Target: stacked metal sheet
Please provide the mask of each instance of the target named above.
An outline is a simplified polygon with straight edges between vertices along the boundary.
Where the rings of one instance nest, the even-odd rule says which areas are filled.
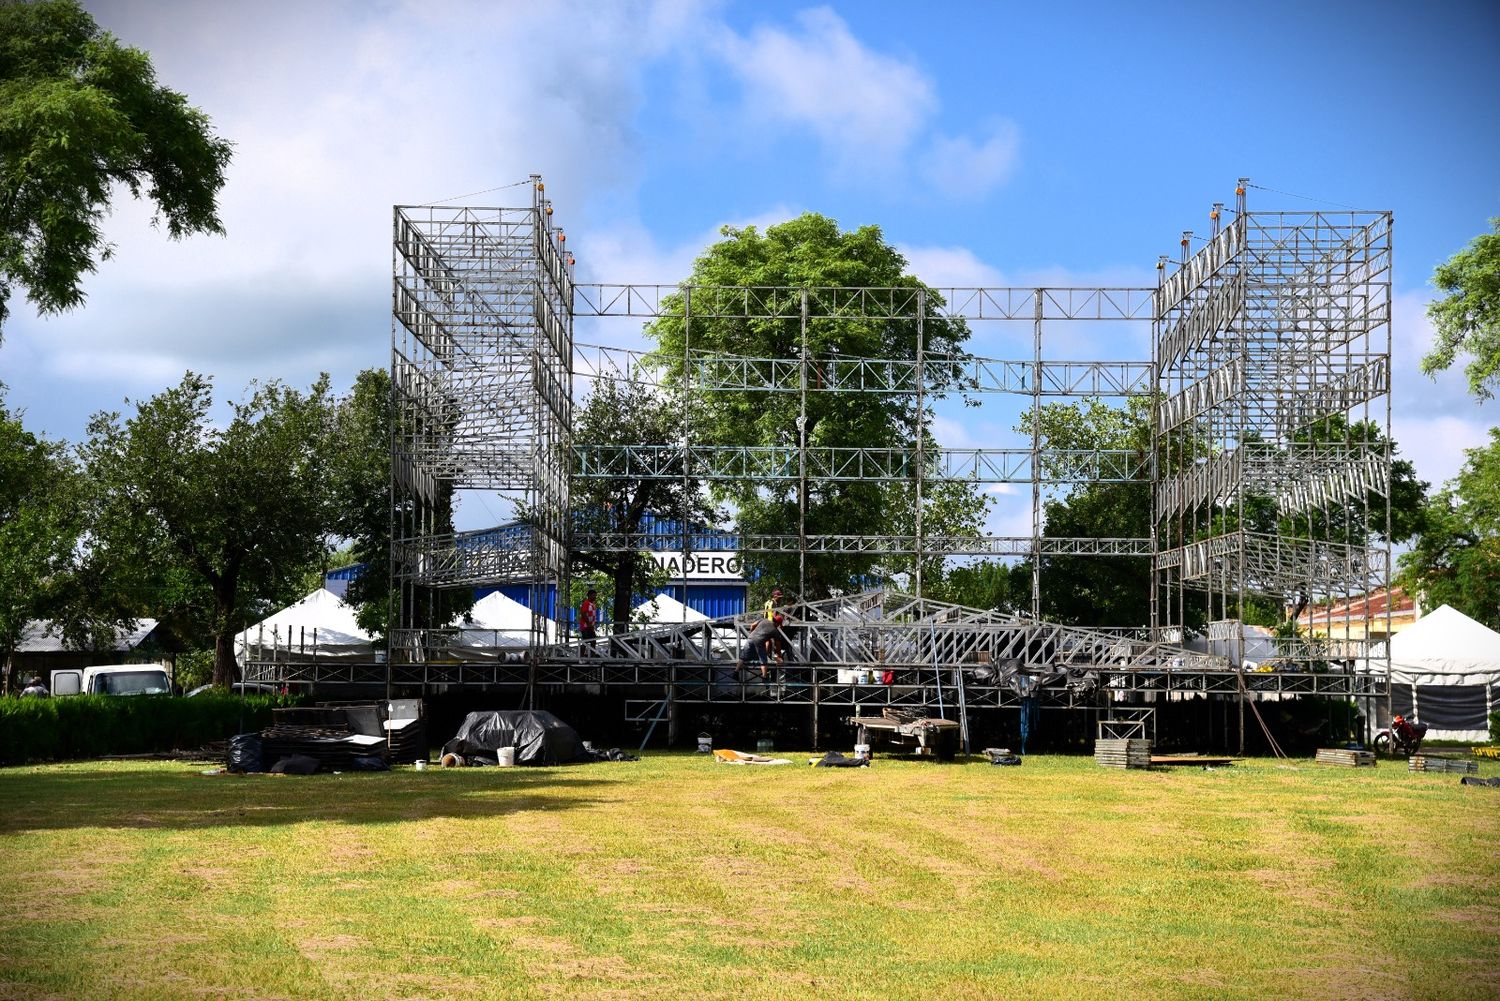
[[[1478,774],[1478,765],[1477,761],[1420,754],[1409,757],[1409,771],[1439,772],[1461,774]]]
[[[1348,767],[1373,767],[1377,764],[1374,752],[1368,751],[1344,749],[1325,749],[1317,749],[1315,759],[1318,763],[1338,765]]]
[[[273,724],[261,732],[262,746],[262,759],[268,767],[281,758],[293,755],[303,755],[316,759],[325,770],[354,768],[354,758],[386,754],[386,742],[382,737],[358,732],[363,721],[357,717],[351,721],[351,714],[342,707],[299,707],[273,710]]]
[[[1148,769],[1151,765],[1152,741],[1146,739],[1130,738],[1128,739],[1098,739],[1095,743],[1095,760],[1098,765],[1126,769]]]

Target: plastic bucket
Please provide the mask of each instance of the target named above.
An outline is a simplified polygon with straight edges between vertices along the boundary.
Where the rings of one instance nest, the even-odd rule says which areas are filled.
[[[509,746],[498,749],[497,754],[497,764],[502,767],[507,767],[514,766],[516,750],[515,746]]]
[[[854,757],[857,759],[866,759],[871,757],[871,746],[868,744],[856,744],[854,747]]]
[[[697,749],[699,753],[712,753],[712,738],[710,734],[706,733],[700,733],[697,738]]]
[[[421,771],[425,770],[428,761],[424,759],[419,759],[414,762],[414,766],[417,771]]]

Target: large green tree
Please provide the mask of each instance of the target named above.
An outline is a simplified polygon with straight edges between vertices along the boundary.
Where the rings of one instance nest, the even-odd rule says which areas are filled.
[[[231,144],[214,134],[207,115],[188,104],[185,96],[158,84],[149,56],[104,32],[74,0],[0,0],[0,325],[5,321],[10,293],[19,286],[42,314],[76,307],[84,298],[80,279],[112,254],[101,227],[117,185],[138,199],[143,193],[155,203],[159,221],[174,240],[195,233],[223,233],[215,202],[231,156]]]
[[[914,316],[880,318],[849,309],[832,318],[813,308],[804,343],[799,290],[829,287],[926,288],[906,271],[906,261],[873,225],[845,231],[826,216],[810,213],[767,229],[725,227],[723,237],[699,255],[686,284],[781,290],[776,318],[706,315],[700,298],[699,314],[663,316],[648,328],[675,380],[682,382],[684,350],[799,363],[805,347],[809,387],[817,389],[824,367],[834,358],[916,359],[920,326]],[[702,393],[687,433],[696,444],[723,446],[796,446],[803,435],[808,446],[913,449],[920,435],[931,449],[930,409],[919,415],[914,394],[893,392],[812,392],[807,394],[805,427],[799,431],[800,399],[797,393],[728,390]],[[808,480],[805,498],[797,481],[716,481],[713,497],[735,506],[739,529],[747,534],[796,535],[803,515],[808,535],[892,535],[909,531],[915,514],[912,483],[866,480]],[[830,590],[863,587],[874,578],[913,570],[910,559],[882,559],[867,552],[807,557],[806,597],[820,597]],[[928,358],[927,383],[935,391],[960,388],[956,367],[941,360],[959,354],[969,332],[964,323],[941,315],[941,298],[929,289],[920,334]],[[972,486],[928,484],[924,493],[924,534],[976,532],[983,512],[982,500],[963,501]],[[745,562],[757,594],[798,581],[799,558],[794,552],[745,554]],[[680,293],[667,303],[674,313],[685,313],[691,304]]]
[[[1479,235],[1464,249],[1436,268],[1431,281],[1445,296],[1429,305],[1428,314],[1434,324],[1436,336],[1433,348],[1421,361],[1422,370],[1429,374],[1449,368],[1461,352],[1471,358],[1465,369],[1471,392],[1481,399],[1489,399],[1500,382],[1500,217],[1489,220],[1495,232]]]
[[[19,416],[7,411],[0,396],[0,664],[4,667],[0,693],[12,689],[11,658],[24,626],[31,619],[49,615],[59,598],[79,532],[77,473],[62,447],[26,431]]]
[[[1039,599],[1042,618],[1057,622],[1093,626],[1133,626],[1149,622],[1151,577],[1150,560],[1143,557],[1112,557],[1053,555],[1041,558]],[[1024,413],[1016,431],[1028,437],[1035,431],[1044,449],[1078,451],[1101,450],[1134,452],[1143,459],[1151,448],[1148,398],[1138,397],[1123,407],[1113,407],[1095,398],[1068,404],[1050,404]],[[1144,538],[1150,534],[1151,509],[1150,486],[1146,483],[1093,482],[1079,485],[1064,494],[1046,499],[1043,504],[1043,536],[1055,538]],[[1020,563],[1020,576],[1029,577],[1030,560]]]
[[[1428,606],[1448,604],[1493,628],[1500,628],[1500,428],[1490,429],[1490,443],[1466,452],[1466,461],[1459,474],[1426,504],[1422,531],[1410,551],[1401,557],[1401,582]]]
[[[159,613],[178,616],[214,644],[214,684],[223,686],[236,680],[233,636],[258,614],[294,598],[308,568],[319,565],[329,548],[334,498],[329,470],[335,442],[333,408],[325,375],[305,393],[274,382],[254,387],[246,400],[230,403],[230,420],[222,427],[213,418],[210,380],[189,372],[179,385],[136,405],[135,413],[123,422],[117,413],[98,413],[89,424],[89,440],[81,448],[90,488],[89,567],[99,578],[150,591]]]
[[[346,560],[363,565],[363,571],[350,583],[344,600],[355,607],[358,625],[375,635],[385,635],[392,626],[391,611],[400,596],[390,589],[391,529],[393,512],[391,449],[394,417],[390,375],[386,369],[365,369],[358,374],[352,388],[335,406],[328,469],[335,502],[329,533],[345,541]],[[417,628],[447,627],[473,606],[472,588],[421,588],[408,597]],[[441,532],[453,530],[453,489],[445,482],[441,487],[435,530]],[[408,511],[401,512],[403,523],[410,520]]]

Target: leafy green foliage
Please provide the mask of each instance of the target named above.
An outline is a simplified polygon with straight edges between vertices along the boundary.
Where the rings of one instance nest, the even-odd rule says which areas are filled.
[[[212,390],[207,379],[189,372],[178,386],[137,405],[135,415],[121,424],[120,414],[100,413],[89,424],[90,439],[82,448],[91,493],[90,544],[85,571],[127,593],[148,597],[153,608],[176,618],[195,636],[212,639],[215,649],[214,684],[226,685],[234,680],[233,635],[254,616],[297,597],[302,575],[324,557],[333,516],[332,478],[328,472],[334,443],[332,409],[325,375],[306,394],[273,382],[256,387],[247,401],[231,403],[232,417],[225,428],[211,420]]]
[[[1495,232],[1478,235],[1468,246],[1435,269],[1432,283],[1446,295],[1428,306],[1428,315],[1434,324],[1436,337],[1434,347],[1421,361],[1422,372],[1430,374],[1449,368],[1461,352],[1472,358],[1465,370],[1471,392],[1481,400],[1490,398],[1500,381],[1500,217],[1489,220]]]
[[[1150,621],[1151,561],[1141,557],[1043,556],[1040,575],[1040,613],[1047,621],[1092,626],[1136,626]],[[1149,397],[1138,397],[1117,408],[1091,397],[1071,404],[1049,404],[1022,415],[1016,431],[1027,436],[1037,432],[1042,448],[1064,450],[1128,450],[1144,456],[1150,448]],[[1043,503],[1044,537],[1144,538],[1151,533],[1151,503],[1148,483],[1088,483]],[[1028,578],[1028,605],[1030,560],[1016,568]]]
[[[1028,564],[1009,565],[996,561],[982,560],[951,567],[925,591],[933,598],[975,608],[1005,612],[1030,612],[1030,570]]]
[[[0,697],[0,765],[116,754],[126,754],[196,749],[211,741],[227,738],[236,733],[262,729],[272,722],[271,709],[304,703],[305,696],[238,696],[227,694],[207,694],[188,699],[171,696],[108,696],[86,695],[46,698]]]
[[[1489,444],[1466,452],[1467,459],[1457,477],[1424,506],[1422,531],[1411,550],[1401,556],[1401,581],[1410,591],[1421,595],[1424,604],[1433,607],[1446,603],[1492,628],[1500,628],[1500,428],[1491,428]]]
[[[577,527],[588,532],[632,534],[639,531],[648,512],[662,518],[681,519],[685,513],[692,524],[717,521],[717,512],[703,495],[700,479],[675,476],[671,479],[609,478],[575,478],[572,491]],[[583,445],[629,444],[651,446],[681,446],[684,411],[680,395],[637,384],[610,380],[598,383],[575,416],[574,440]],[[593,580],[618,632],[629,627],[633,595],[650,593],[666,579],[653,560],[641,552],[579,552],[574,558],[598,574]],[[574,588],[575,609],[585,593]],[[668,471],[684,471],[680,459]]]
[[[920,329],[915,318],[816,317],[808,321],[804,346],[797,289],[834,286],[926,288],[905,272],[906,262],[874,225],[842,232],[833,219],[812,212],[765,230],[725,227],[724,237],[698,257],[688,282],[697,285],[784,289],[790,316],[774,319],[669,316],[647,327],[675,380],[682,383],[684,350],[798,361],[806,349],[808,386],[817,387],[823,366],[835,356],[915,360]],[[921,434],[930,446],[930,412],[918,414],[913,394],[808,393],[805,426],[799,434],[800,395],[790,393],[712,392],[692,414],[691,436],[696,443],[731,446],[794,446],[803,436],[808,446],[910,448]],[[914,496],[908,483],[810,481],[803,501],[797,483],[715,483],[713,497],[734,504],[740,529],[747,534],[796,535],[803,507],[808,535],[895,535],[914,514]],[[806,597],[865,586],[872,577],[914,571],[910,560],[882,561],[868,554],[810,555],[807,560]],[[944,389],[962,389],[956,368],[942,359],[957,356],[969,333],[964,323],[940,316],[941,297],[929,290],[921,331],[929,381]],[[930,485],[924,497],[924,533],[978,531],[984,500],[961,498],[963,487]],[[745,554],[745,564],[757,597],[798,580],[798,555],[792,554]],[[688,304],[679,294],[667,303],[675,313]]]
[[[9,413],[0,398],[0,662],[6,667],[0,692],[10,688],[10,655],[27,621],[45,615],[58,597],[80,529],[77,471],[60,447],[26,431],[18,417]]]
[[[176,239],[195,233],[223,233],[215,202],[233,151],[230,143],[214,135],[207,115],[188,104],[184,95],[158,85],[149,56],[102,31],[74,0],[0,0],[0,325],[13,287],[22,287],[41,313],[54,313],[77,306],[84,298],[79,279],[112,253],[101,229],[116,184],[138,199],[144,194],[154,202],[169,236]]]

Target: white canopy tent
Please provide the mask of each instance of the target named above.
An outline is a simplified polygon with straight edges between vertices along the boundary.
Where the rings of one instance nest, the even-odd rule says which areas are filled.
[[[527,606],[497,591],[486,596],[475,603],[465,620],[456,623],[460,630],[456,643],[467,652],[489,649],[527,647],[531,643],[532,612]],[[559,634],[557,622],[546,618],[543,623],[543,640],[547,643],[556,642]]]
[[[355,609],[329,590],[319,588],[298,601],[237,634],[235,645],[236,659],[243,664],[249,656],[258,659],[276,659],[325,657],[373,659],[377,650],[374,637],[357,625]]]
[[[632,623],[643,621],[648,625],[668,625],[708,621],[708,616],[663,593],[637,606],[632,613]]]
[[[1479,741],[1488,740],[1488,715],[1500,709],[1497,699],[1500,686],[1500,634],[1445,604],[1417,620],[1390,640],[1392,703],[1394,712],[1412,715],[1429,726],[1428,739]]]

